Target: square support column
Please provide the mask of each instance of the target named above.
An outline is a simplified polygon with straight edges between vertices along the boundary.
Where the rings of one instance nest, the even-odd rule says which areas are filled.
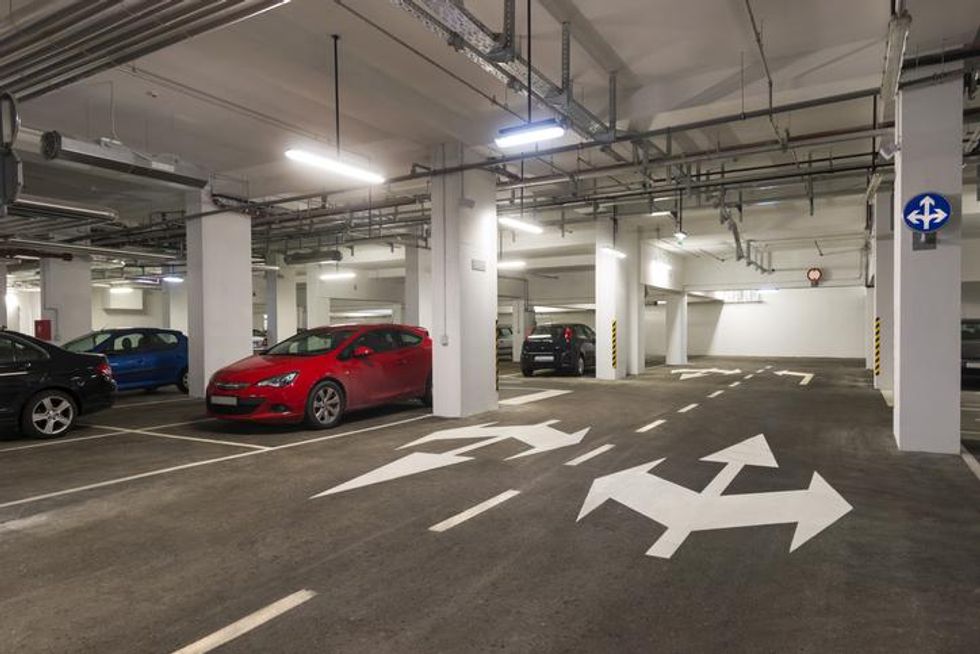
[[[633,276],[629,268],[639,266],[639,262],[629,260],[638,258],[636,231],[617,230],[612,220],[601,220],[596,223],[595,277],[596,323],[596,378],[608,380],[622,379],[627,375],[632,342],[629,304],[630,300],[630,280]],[[618,256],[610,248],[625,254],[625,258]]]
[[[203,397],[210,376],[220,368],[252,354],[251,337],[252,314],[251,229],[251,220],[247,215],[229,212],[187,219],[187,278],[189,359],[189,383],[191,397]],[[207,192],[188,194],[188,213],[194,214],[215,209]]]
[[[40,266],[41,290],[41,318],[52,320],[52,338],[55,343],[61,344],[92,331],[92,308],[91,262],[88,257],[75,256],[71,261],[51,258],[42,259]]]
[[[894,432],[899,449],[943,453],[957,453],[960,449],[960,385],[961,245],[962,145],[963,85],[961,76],[953,75],[944,82],[907,88],[899,93],[897,105],[897,134],[900,147],[895,160],[894,313],[895,318],[894,389]],[[951,217],[939,231],[935,249],[913,249],[913,231],[905,225],[902,215],[904,205],[915,196],[927,191],[945,195],[951,206]]]
[[[432,332],[432,283],[431,250],[412,246],[405,246],[405,285],[404,320],[406,324],[415,325],[423,327]]]
[[[495,409],[497,405],[495,349],[497,308],[497,224],[494,175],[481,169],[436,177],[432,181],[432,262],[433,413],[440,416],[460,417]],[[435,148],[433,159],[436,168],[455,166],[464,162],[463,145],[447,144]],[[478,160],[474,154],[466,160]]]
[[[645,327],[644,323],[645,305],[645,286],[642,281],[642,271],[643,261],[642,240],[636,230],[625,233],[621,243],[628,256],[626,260],[627,304],[627,318],[628,328],[626,334],[627,375],[639,375],[645,371]]]
[[[666,365],[688,365],[688,293],[677,293],[669,296],[666,302]]]
[[[894,345],[894,305],[893,301],[894,289],[893,202],[891,193],[882,192],[875,195],[873,207],[874,213],[875,266],[874,315],[873,335],[874,339],[874,388],[890,393],[893,389]]]
[[[267,339],[270,346],[297,334],[297,310],[295,268],[285,265],[281,258],[278,261],[279,270],[270,270],[266,272],[267,334]]]
[[[311,264],[306,266],[306,329],[330,325],[331,301],[329,281],[320,280],[320,276],[326,269],[318,264]]]
[[[164,301],[165,323],[170,329],[175,329],[187,334],[188,330],[188,312],[187,287],[185,279],[185,283],[177,284],[167,284]]]

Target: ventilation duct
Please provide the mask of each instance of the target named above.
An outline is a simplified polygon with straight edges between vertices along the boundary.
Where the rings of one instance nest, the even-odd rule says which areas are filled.
[[[189,165],[179,162],[172,163],[160,161],[138,153],[116,142],[105,140],[98,142],[89,142],[66,137],[56,131],[44,132],[41,138],[41,152],[46,160],[56,161],[131,175],[154,181],[168,186],[182,188],[204,188],[209,181],[207,176]]]
[[[285,263],[289,265],[296,265],[340,262],[343,258],[342,252],[335,250],[320,250],[322,251],[304,252],[286,255],[285,259]]]

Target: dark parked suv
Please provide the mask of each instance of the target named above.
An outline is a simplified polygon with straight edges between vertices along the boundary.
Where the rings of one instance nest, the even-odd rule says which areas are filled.
[[[563,324],[539,325],[523,342],[521,357],[521,369],[524,376],[532,376],[536,370],[547,369],[563,372],[570,372],[580,376],[585,374],[587,368],[595,366],[595,332],[585,324]]]
[[[72,427],[78,415],[104,409],[112,405],[116,388],[108,361],[104,355],[75,353],[19,333],[2,330],[0,334],[0,428],[20,428],[26,435],[37,438],[50,438],[63,435]]]

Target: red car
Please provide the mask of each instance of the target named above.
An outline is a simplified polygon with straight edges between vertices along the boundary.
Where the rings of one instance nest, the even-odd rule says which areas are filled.
[[[305,331],[272,347],[263,353],[244,359],[220,370],[212,376],[206,392],[208,413],[213,417],[232,420],[277,423],[303,423],[312,428],[327,428],[338,424],[348,410],[364,408],[416,397],[431,406],[431,380],[432,342],[424,328],[401,325],[347,325],[318,328]]]

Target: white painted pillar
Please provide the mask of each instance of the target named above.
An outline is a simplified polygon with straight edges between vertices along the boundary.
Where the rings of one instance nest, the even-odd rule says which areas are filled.
[[[71,261],[52,258],[42,259],[40,265],[41,291],[41,318],[52,320],[52,338],[55,343],[61,344],[91,331],[93,313],[91,275],[91,263],[88,257],[75,256]]]
[[[595,275],[596,323],[596,378],[608,380],[622,379],[627,375],[630,343],[628,302],[629,298],[628,288],[629,268],[637,264],[628,260],[637,254],[635,247],[630,247],[634,242],[624,233],[615,234],[614,223],[610,220],[601,220],[596,223]],[[616,255],[610,249],[625,253],[625,258]]]
[[[494,175],[482,169],[436,177],[431,182],[432,212],[432,265],[433,411],[437,416],[460,417],[495,409],[497,405],[495,349],[497,308],[497,225]],[[435,148],[433,159],[438,169],[464,162],[463,145],[446,144]],[[466,161],[479,159],[478,155],[465,156]]]
[[[190,395],[203,398],[209,377],[217,370],[251,354],[252,295],[251,246],[251,219],[245,214],[227,212],[187,220],[187,274],[186,279],[188,306],[189,372]],[[206,191],[188,194],[187,210],[191,214],[215,209]]]
[[[897,105],[897,133],[900,146],[895,163],[896,186],[894,255],[895,259],[894,311],[895,321],[894,396],[894,433],[900,449],[941,453],[957,453],[960,449],[960,380],[961,250],[962,138],[963,84],[961,75],[953,75],[944,82],[907,88],[899,93]],[[913,231],[906,226],[901,214],[906,201],[926,191],[944,194],[950,202],[953,215],[939,232],[936,249],[913,250]]]
[[[185,278],[185,283],[173,284],[167,284],[164,300],[165,316],[165,323],[171,329],[175,329],[187,334],[188,326],[187,287]]]
[[[533,329],[534,316],[533,311],[529,311],[528,301],[524,299],[521,299],[512,301],[512,313],[511,317],[512,339],[512,362],[520,362],[521,358],[521,351],[525,337],[530,334]]]
[[[319,279],[321,274],[332,269],[324,268],[318,264],[311,264],[306,266],[306,325],[307,329],[330,325],[331,302],[330,289],[331,281]]]
[[[873,288],[866,287],[864,299],[864,341],[865,363],[865,369],[874,371],[874,293]]]
[[[295,269],[284,264],[280,258],[278,262],[279,270],[272,270],[266,271],[266,312],[268,317],[267,324],[267,339],[270,346],[287,339],[297,333],[297,310]]]
[[[666,303],[666,365],[686,365],[688,361],[688,293],[673,293],[668,296]]]
[[[621,247],[629,255],[626,260],[627,304],[627,322],[626,341],[627,371],[628,375],[637,375],[645,372],[645,327],[644,323],[645,303],[645,286],[642,281],[642,240],[636,230],[625,233],[619,242]]]
[[[412,246],[405,246],[405,283],[404,320],[406,324],[421,326],[432,332],[432,283],[431,250]]]
[[[878,342],[875,353],[876,361],[874,381],[874,388],[884,391],[891,392],[893,388],[894,348],[894,305],[893,301],[894,289],[894,258],[892,193],[880,192],[874,197],[874,236],[876,252],[875,257],[874,316],[876,324],[873,328],[877,334]]]
[[[8,321],[6,295],[7,293],[7,268],[6,264],[0,262],[0,301],[0,326],[6,329],[9,325]]]
[[[390,322],[397,324],[413,324],[404,322],[404,312],[403,305],[399,303],[393,303],[390,305],[391,313],[391,317]]]

